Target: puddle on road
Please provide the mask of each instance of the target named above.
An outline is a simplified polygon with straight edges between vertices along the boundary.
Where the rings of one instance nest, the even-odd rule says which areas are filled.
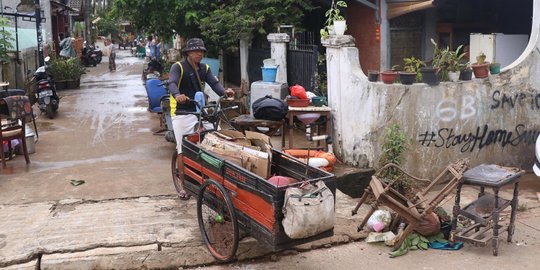
[[[134,107],[130,108],[127,108],[127,111],[132,112],[146,112],[147,110],[147,108],[143,107]]]
[[[30,166],[8,166],[2,170],[2,175],[14,175],[26,172],[38,173],[53,170],[64,169],[84,165],[92,164],[100,162],[108,162],[121,161],[138,160],[145,157],[143,155],[146,150],[135,150],[137,151],[132,151],[125,154],[113,155],[90,159],[80,160],[60,161],[56,162],[38,161],[32,160]]]
[[[50,122],[36,121],[36,125],[37,127],[39,132],[46,131],[52,131],[57,130],[57,129],[52,122]]]
[[[153,133],[152,129],[150,128],[140,128],[135,132],[142,133]]]

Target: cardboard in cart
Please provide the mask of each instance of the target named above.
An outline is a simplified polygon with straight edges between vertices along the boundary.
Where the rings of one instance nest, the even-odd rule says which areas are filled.
[[[265,179],[269,178],[271,166],[271,158],[272,154],[271,149],[271,145],[269,137],[260,133],[246,131],[245,137],[241,132],[227,130],[227,131],[222,130],[218,132],[214,132],[206,134],[205,138],[201,144],[203,148],[220,156],[228,161],[238,165],[247,170]]]

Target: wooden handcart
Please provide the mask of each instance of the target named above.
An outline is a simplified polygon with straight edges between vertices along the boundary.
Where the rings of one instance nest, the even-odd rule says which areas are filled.
[[[282,224],[285,192],[288,187],[300,185],[304,182],[314,183],[322,180],[335,196],[336,186],[335,178],[332,174],[313,167],[306,169],[306,165],[293,157],[272,148],[272,155],[271,174],[291,177],[305,181],[278,187],[269,182],[265,179],[227,160],[201,148],[198,144],[191,142],[187,135],[183,140],[182,145],[184,168],[184,183],[186,191],[197,198],[197,211],[198,221],[203,241],[212,255],[219,261],[229,261],[234,258],[239,240],[246,236],[251,236],[270,249],[274,251],[306,243],[333,235],[333,228],[329,230],[304,239],[291,239],[285,233]]]

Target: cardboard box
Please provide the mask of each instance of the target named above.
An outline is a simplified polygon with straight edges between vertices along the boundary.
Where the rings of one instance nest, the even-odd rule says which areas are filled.
[[[206,134],[205,138],[201,144],[203,148],[214,153],[215,154],[228,161],[238,165],[247,170],[265,179],[269,178],[271,166],[271,149],[272,149],[269,136],[259,133],[246,131],[245,137],[241,132],[227,130],[227,131],[214,132]]]

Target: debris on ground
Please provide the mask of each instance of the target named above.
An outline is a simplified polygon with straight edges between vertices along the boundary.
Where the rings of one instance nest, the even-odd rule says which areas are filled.
[[[86,182],[83,180],[71,179],[70,183],[72,184],[70,185],[77,186],[84,184]]]

